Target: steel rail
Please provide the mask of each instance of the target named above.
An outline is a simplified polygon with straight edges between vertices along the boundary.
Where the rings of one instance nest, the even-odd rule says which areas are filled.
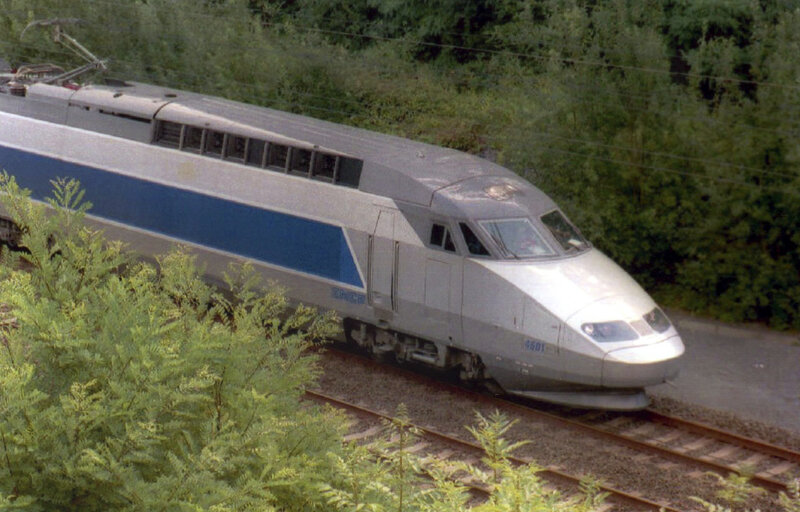
[[[644,451],[659,456],[706,469],[722,476],[737,472],[737,468],[702,458],[692,456],[657,444],[616,433],[583,422],[533,408],[523,404],[517,399],[494,396],[490,397],[454,384],[441,381],[404,368],[379,363],[367,357],[336,349],[328,349],[341,356],[359,359],[365,363],[382,367],[430,385],[434,383],[439,387],[474,398],[485,403],[501,403],[508,407],[519,411],[525,414],[585,432],[598,437],[612,440],[638,451]],[[787,484],[775,479],[754,474],[750,479],[752,483],[772,492],[786,492]],[[752,439],[751,450],[762,453],[758,447],[767,444]],[[748,438],[725,432],[732,438],[739,437],[744,440]],[[670,421],[664,416],[664,422]]]
[[[634,438],[623,434],[617,433],[576,420],[566,418],[550,413],[537,410],[506,398],[498,397],[497,400],[504,402],[510,407],[516,408],[520,411],[574,428],[602,438],[606,438],[640,451],[646,451],[662,457],[705,468],[722,476],[726,476],[731,473],[737,473],[737,468],[702,458],[696,457],[647,441]],[[752,475],[749,481],[771,492],[787,491],[787,484],[772,478],[756,475]]]
[[[800,452],[766,442],[750,438],[697,422],[669,415],[651,409],[647,409],[641,412],[641,418],[647,421],[685,430],[697,434],[706,436],[753,451],[800,464]]]
[[[649,510],[671,512],[680,512],[679,510],[662,503],[657,503],[642,497],[604,485],[600,485],[600,491],[608,493],[616,501],[639,507],[637,510]],[[306,390],[305,394],[307,398],[317,401],[331,404],[342,409],[391,421],[392,417],[330,396],[317,391]],[[484,449],[480,445],[419,425],[411,424],[425,436],[456,446],[469,449],[483,453]],[[539,474],[553,484],[567,484],[571,486],[578,486],[582,479],[554,468],[544,467]],[[535,461],[513,456],[508,460],[518,465],[535,464]]]

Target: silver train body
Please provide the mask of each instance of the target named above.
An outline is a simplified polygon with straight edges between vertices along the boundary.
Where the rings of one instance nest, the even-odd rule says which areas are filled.
[[[580,407],[635,410],[649,403],[643,387],[662,383],[675,376],[684,347],[677,332],[653,301],[626,272],[583,239],[548,196],[512,172],[484,159],[447,149],[277,111],[145,84],[110,81],[103,85],[67,88],[31,80],[14,80],[19,74],[0,79],[0,165],[40,200],[50,194],[50,180],[59,177],[77,177],[93,205],[91,220],[144,255],[164,253],[176,242],[188,245],[200,256],[212,280],[219,279],[231,261],[250,260],[265,278],[282,284],[292,299],[339,312],[347,338],[376,353],[459,371],[464,380],[491,380],[511,394]]]

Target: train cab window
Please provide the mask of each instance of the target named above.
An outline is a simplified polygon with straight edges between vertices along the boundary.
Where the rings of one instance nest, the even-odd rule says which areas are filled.
[[[267,166],[272,169],[281,171],[285,171],[286,167],[286,162],[289,150],[287,146],[271,143],[269,146],[269,151],[267,159]]]
[[[226,159],[234,160],[242,162],[244,159],[247,138],[229,134],[226,141],[225,156]]]
[[[170,147],[178,148],[180,145],[181,136],[183,125],[176,123],[166,121],[162,121],[158,123],[155,140],[159,145]]]
[[[334,182],[337,160],[336,156],[322,153],[315,153],[312,173],[312,177],[315,179],[321,180],[329,182]]]
[[[528,218],[514,218],[485,221],[480,221],[481,225],[505,256],[515,259],[552,256],[556,255],[554,251],[545,241]]]
[[[450,252],[456,252],[456,250],[452,237],[448,228],[440,224],[434,223],[432,226],[430,240],[430,245],[443,249]]]
[[[181,147],[183,150],[199,152],[202,146],[203,129],[186,125],[183,136],[183,143]]]
[[[467,247],[470,254],[480,256],[490,256],[490,254],[479,239],[468,225],[464,223],[460,223],[460,227]]]
[[[204,148],[204,153],[211,156],[221,157],[223,148],[225,135],[224,133],[212,130],[206,130]]]
[[[555,210],[540,217],[541,221],[548,229],[565,252],[570,253],[579,253],[589,248],[589,243],[581,234],[566,218],[560,211]]]
[[[249,139],[248,142],[246,152],[246,164],[259,167],[263,167],[264,154],[266,147],[266,142],[258,139]]]
[[[297,148],[292,148],[289,171],[293,174],[309,177],[312,154],[312,152],[308,150]]]

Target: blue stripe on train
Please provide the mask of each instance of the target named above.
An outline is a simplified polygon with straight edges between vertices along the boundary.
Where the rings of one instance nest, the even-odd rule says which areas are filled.
[[[57,177],[77,178],[86,192],[86,199],[92,203],[91,215],[146,229],[178,239],[226,251],[272,264],[363,288],[363,284],[341,227],[246,205],[93,168],[6,147],[0,145],[0,167],[15,177],[21,186],[31,189],[33,198],[40,199],[52,196],[51,180]]]

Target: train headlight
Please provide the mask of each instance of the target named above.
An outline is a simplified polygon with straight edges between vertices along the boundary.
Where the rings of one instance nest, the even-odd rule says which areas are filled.
[[[613,342],[634,340],[640,336],[631,328],[629,324],[623,321],[610,321],[612,322],[590,323],[586,323],[581,326],[583,332],[598,342]]]
[[[657,307],[643,316],[644,320],[649,324],[652,329],[660,333],[664,332],[670,328],[671,324],[669,320],[660,308]]]

